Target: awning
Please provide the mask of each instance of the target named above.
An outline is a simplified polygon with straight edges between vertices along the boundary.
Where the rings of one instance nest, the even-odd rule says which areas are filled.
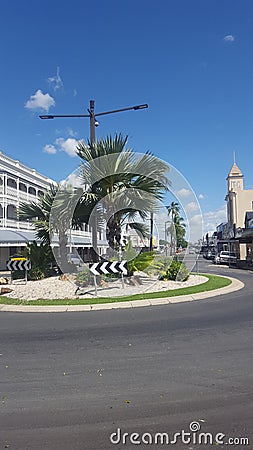
[[[42,241],[36,236],[36,232],[34,230],[28,231],[24,230],[20,230],[14,229],[16,230],[2,229],[0,227],[0,247],[13,246],[23,246],[34,241],[38,242]],[[71,244],[75,247],[91,247],[92,243],[91,241],[91,237],[87,236],[75,235],[73,231],[71,238]],[[59,245],[59,240],[58,235],[54,235],[53,240],[52,238],[51,245],[54,247]],[[106,241],[102,241],[98,240],[98,246],[106,246],[108,245]]]
[[[7,246],[8,244],[13,245],[26,245],[26,244],[35,240],[39,241],[38,240],[34,231],[13,230],[0,229],[0,246]]]

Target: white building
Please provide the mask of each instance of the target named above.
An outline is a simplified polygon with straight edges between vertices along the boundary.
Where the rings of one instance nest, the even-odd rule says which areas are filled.
[[[26,202],[37,201],[52,184],[56,184],[53,180],[39,173],[34,169],[29,168],[18,161],[14,160],[0,152],[0,270],[5,270],[8,257],[25,248],[27,243],[34,241],[36,237],[33,225],[29,222],[19,221],[17,217],[17,212],[21,202]],[[89,259],[89,250],[91,246],[91,235],[90,231],[86,226],[83,231],[71,231],[71,248],[76,247],[84,260]],[[98,245],[100,253],[105,253],[107,245],[100,232],[98,238],[99,238]]]

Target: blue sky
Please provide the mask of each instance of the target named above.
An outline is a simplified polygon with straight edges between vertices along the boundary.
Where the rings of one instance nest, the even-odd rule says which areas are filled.
[[[89,138],[89,119],[59,119],[44,121],[38,118],[39,114],[86,114],[90,99],[95,99],[97,112],[145,103],[150,107],[142,111],[133,111],[102,117],[96,132],[98,138],[118,132],[129,135],[129,145],[139,152],[149,150],[172,165],[185,176],[199,199],[208,230],[225,219],[224,199],[226,192],[226,176],[232,165],[235,150],[237,163],[245,175],[245,187],[253,187],[252,121],[253,117],[253,62],[252,58],[253,42],[253,4],[251,0],[97,0],[93,2],[82,0],[67,2],[52,0],[35,1],[1,0],[0,46],[1,50],[0,95],[0,118],[1,122],[0,145],[1,151],[58,181],[64,178],[78,166],[80,160],[72,154],[75,140]]]

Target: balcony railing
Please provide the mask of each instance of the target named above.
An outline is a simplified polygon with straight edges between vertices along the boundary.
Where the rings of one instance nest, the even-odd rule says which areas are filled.
[[[0,227],[11,228],[18,229],[31,230],[35,228],[31,222],[22,221],[18,221],[15,219],[8,219],[4,220],[2,217],[0,220]]]

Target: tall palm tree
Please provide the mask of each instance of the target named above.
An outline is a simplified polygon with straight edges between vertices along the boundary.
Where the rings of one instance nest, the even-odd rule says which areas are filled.
[[[170,252],[172,256],[175,254],[176,245],[177,241],[177,233],[179,229],[180,223],[183,218],[181,218],[179,214],[180,212],[180,205],[176,202],[172,201],[170,205],[168,206],[167,207],[168,213],[171,217],[171,224],[168,230],[170,232],[171,238],[170,248],[171,248]]]
[[[183,246],[184,237],[186,232],[186,224],[184,223],[184,219],[182,216],[181,218],[179,214],[176,214],[174,218],[174,222],[175,230],[177,245],[178,247]]]
[[[126,147],[127,143],[127,135],[125,138],[120,134],[116,134],[114,138],[110,136],[92,143],[79,142],[77,149],[77,153],[82,160],[80,167],[82,179],[84,184],[87,188],[82,199],[84,210],[88,204],[88,211],[91,206],[93,210],[102,211],[107,219],[107,238],[112,249],[119,249],[121,238],[121,230],[123,222],[129,222],[132,228],[138,227],[137,222],[133,222],[132,219],[138,216],[143,220],[147,219],[150,212],[154,210],[158,200],[162,199],[163,191],[167,189],[169,182],[166,173],[168,170],[168,165],[151,154],[147,153],[140,156],[131,149]],[[139,223],[139,230],[143,224]]]
[[[168,207],[167,205],[168,215],[171,215],[171,219],[174,224],[174,219],[175,215],[178,215],[180,211],[180,207],[178,203],[173,201],[172,201],[170,205]]]

